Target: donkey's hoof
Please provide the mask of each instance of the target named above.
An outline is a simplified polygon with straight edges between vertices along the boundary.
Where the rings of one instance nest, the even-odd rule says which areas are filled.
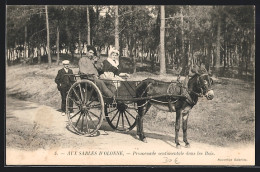
[[[177,149],[181,149],[181,145],[179,144],[177,144],[176,147]]]
[[[188,142],[186,145],[185,143],[185,148],[190,148],[190,144]]]
[[[147,143],[146,137],[142,135],[139,135],[139,139],[145,143]]]
[[[145,143],[147,143],[147,139],[145,138],[144,138],[141,140]]]

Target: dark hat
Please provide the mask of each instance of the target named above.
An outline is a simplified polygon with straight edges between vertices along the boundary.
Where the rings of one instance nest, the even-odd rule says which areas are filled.
[[[95,56],[96,56],[96,50],[94,46],[88,45],[87,47],[87,51],[93,50],[91,51],[93,51]]]

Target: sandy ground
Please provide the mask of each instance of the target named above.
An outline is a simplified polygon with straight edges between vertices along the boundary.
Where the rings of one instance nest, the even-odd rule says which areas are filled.
[[[6,136],[6,161],[7,165],[245,165],[254,165],[254,145],[233,145],[233,147],[223,147],[200,143],[190,140],[191,148],[185,148],[183,141],[181,149],[177,149],[174,142],[174,135],[160,133],[153,131],[146,130],[146,134],[148,143],[143,143],[137,139],[135,129],[127,133],[123,133],[112,131],[111,127],[104,121],[96,137],[90,137],[80,136],[74,133],[67,125],[67,117],[61,115],[61,113],[51,107],[27,101],[22,101],[7,97]]]

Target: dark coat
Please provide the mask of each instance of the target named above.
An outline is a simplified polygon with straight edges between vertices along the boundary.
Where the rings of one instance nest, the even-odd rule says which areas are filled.
[[[57,75],[55,79],[55,83],[57,84],[57,87],[59,91],[68,91],[71,86],[72,83],[73,85],[74,81],[75,83],[74,76],[70,75],[72,76],[64,75],[66,74],[73,74],[73,71],[70,69],[68,69],[68,73],[66,73],[65,69],[63,68],[59,70]]]
[[[103,73],[106,72],[112,72],[116,75],[119,75],[119,70],[117,68],[110,64],[108,60],[104,60],[103,63]]]

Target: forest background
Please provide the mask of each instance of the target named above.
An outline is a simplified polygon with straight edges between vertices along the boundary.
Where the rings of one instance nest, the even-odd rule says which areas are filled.
[[[182,5],[151,5],[147,6],[141,5],[117,5],[113,6],[95,5],[9,5],[6,10],[7,14],[6,26],[7,38],[6,65],[25,64],[48,63],[49,68],[55,64],[59,64],[61,60],[67,59],[76,64],[79,59],[86,54],[87,49],[85,45],[94,45],[98,52],[97,56],[101,57],[106,57],[108,52],[111,47],[115,47],[120,50],[120,62],[123,72],[134,73],[140,71],[151,72],[149,73],[185,75],[189,67],[194,64],[200,65],[204,64],[206,68],[212,75],[250,80],[254,80],[255,58],[255,7],[251,5],[235,6],[204,6]]]

